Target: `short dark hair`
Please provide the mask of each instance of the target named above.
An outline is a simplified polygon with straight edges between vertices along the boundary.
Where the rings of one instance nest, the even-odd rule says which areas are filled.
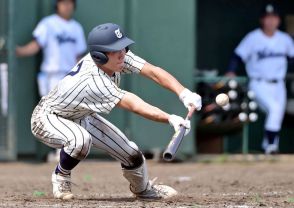
[[[54,4],[54,8],[56,12],[58,8],[57,7],[58,2],[64,1],[66,0],[55,0]],[[74,7],[76,10],[76,4],[77,4],[76,0],[70,0],[74,3]]]

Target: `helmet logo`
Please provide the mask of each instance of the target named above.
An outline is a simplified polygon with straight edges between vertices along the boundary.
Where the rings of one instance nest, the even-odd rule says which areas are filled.
[[[118,39],[122,38],[122,34],[119,28],[116,30],[115,29],[115,33],[117,37],[118,38],[120,38]]]
[[[270,4],[266,6],[266,12],[268,13],[272,13],[274,10],[273,6]]]

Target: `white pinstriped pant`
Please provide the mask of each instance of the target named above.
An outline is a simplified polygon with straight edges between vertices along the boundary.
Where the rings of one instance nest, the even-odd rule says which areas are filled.
[[[128,140],[126,136],[115,126],[105,119],[97,114],[93,114],[88,116],[83,119],[74,121],[63,118],[48,112],[38,105],[35,109],[32,116],[31,123],[32,132],[40,141],[53,148],[64,148],[64,151],[72,157],[82,161],[89,153],[92,145],[96,148],[101,149],[105,151],[124,165],[131,168],[134,164],[133,159],[142,154],[134,142]]]

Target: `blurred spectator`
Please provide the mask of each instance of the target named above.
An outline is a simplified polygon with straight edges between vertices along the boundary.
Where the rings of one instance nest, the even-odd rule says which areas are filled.
[[[86,50],[86,45],[83,28],[76,20],[71,18],[76,7],[76,0],[56,0],[54,3],[55,11],[56,13],[46,17],[41,20],[33,32],[33,40],[25,45],[16,47],[16,55],[20,57],[31,56],[37,54],[42,48],[43,54],[43,58],[40,71],[38,74],[37,79],[40,97],[47,95],[52,88],[67,74],[76,63],[80,57],[82,57]]]
[[[262,143],[262,147],[266,154],[278,153],[279,141],[279,133],[285,112],[286,102],[286,90],[284,81],[287,70],[287,58],[294,59],[294,46],[293,41],[289,35],[277,29],[279,28],[280,22],[280,16],[276,6],[269,4],[263,8],[260,19],[261,27],[250,32],[245,37],[237,47],[231,60],[228,69],[227,76],[235,76],[235,71],[237,70],[239,63],[243,62],[246,67],[246,71],[249,78],[249,89],[254,93],[255,98],[259,105],[266,114],[266,119],[264,129],[264,138]]]

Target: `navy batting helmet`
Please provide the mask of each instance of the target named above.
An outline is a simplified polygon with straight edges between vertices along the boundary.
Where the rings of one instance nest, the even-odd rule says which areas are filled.
[[[125,48],[129,48],[127,47],[135,42],[134,41],[128,38],[124,33],[120,26],[116,24],[112,23],[106,23],[97,26],[92,29],[88,36],[88,46],[91,56],[95,62],[99,63],[100,64],[106,64],[108,60],[108,58],[105,53],[106,52],[110,52],[119,51]]]

